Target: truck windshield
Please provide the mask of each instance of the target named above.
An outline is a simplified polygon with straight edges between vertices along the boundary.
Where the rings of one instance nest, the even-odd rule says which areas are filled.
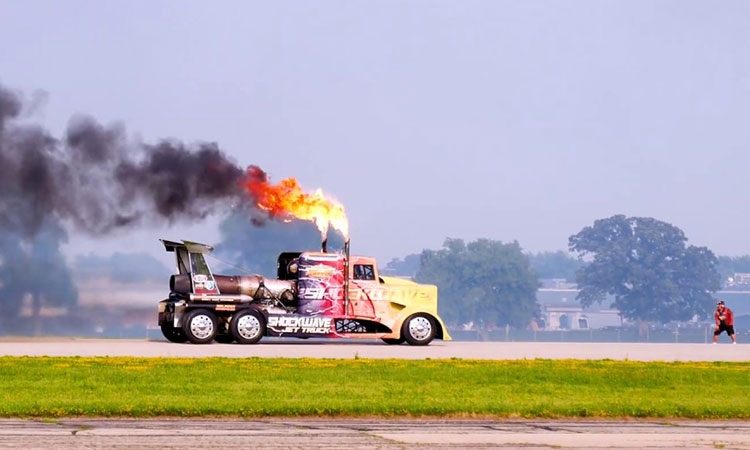
[[[375,278],[373,265],[355,264],[353,272],[353,278],[356,280],[374,280]]]
[[[211,272],[202,253],[191,253],[192,271],[193,275],[199,274],[200,275],[206,275],[207,277],[211,277]]]

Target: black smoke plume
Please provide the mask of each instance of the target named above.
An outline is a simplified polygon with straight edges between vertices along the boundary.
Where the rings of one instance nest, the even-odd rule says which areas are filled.
[[[0,228],[32,237],[38,232],[46,217],[51,217],[78,230],[98,235],[145,222],[199,220],[214,211],[244,201],[241,184],[245,171],[219,149],[215,143],[188,145],[176,140],[164,140],[152,145],[129,140],[122,125],[102,125],[90,117],[78,116],[71,119],[63,138],[57,139],[40,126],[26,124],[21,116],[25,106],[20,95],[0,85]]]
[[[44,128],[29,122],[27,112],[35,107],[34,101],[26,102],[22,95],[0,85],[0,332],[86,334],[85,323],[100,319],[83,311],[68,316],[61,329],[42,325],[42,307],[75,307],[78,295],[72,275],[60,250],[70,231],[99,235],[146,223],[198,220],[215,211],[225,212],[232,206],[253,209],[242,186],[246,171],[223,153],[215,143],[188,145],[177,140],[163,140],[151,145],[129,139],[122,125],[102,125],[92,118],[84,116],[72,117],[62,137],[57,138]],[[79,319],[76,324],[67,319]]]

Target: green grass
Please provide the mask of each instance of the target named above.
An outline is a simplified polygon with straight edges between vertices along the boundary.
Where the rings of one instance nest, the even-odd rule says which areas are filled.
[[[410,361],[400,360],[241,359],[95,358],[1,357],[0,362],[0,416],[195,416],[204,415],[253,417],[338,415],[417,416],[628,417],[750,418],[750,363],[651,363],[610,361],[544,360],[517,361],[433,360]]]

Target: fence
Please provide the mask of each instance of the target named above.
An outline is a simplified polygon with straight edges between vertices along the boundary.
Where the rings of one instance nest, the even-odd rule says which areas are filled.
[[[536,331],[520,329],[485,331],[448,330],[455,341],[490,341],[521,342],[635,342],[668,343],[711,343],[713,336],[713,327],[698,327],[684,328],[663,329],[649,329],[643,334],[636,328],[613,328],[581,330]],[[750,342],[750,331],[737,331],[737,342]],[[729,342],[729,338],[724,332],[720,337],[720,342]]]

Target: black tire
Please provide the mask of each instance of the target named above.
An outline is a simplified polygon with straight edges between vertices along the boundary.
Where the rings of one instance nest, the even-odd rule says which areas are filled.
[[[213,311],[206,309],[195,309],[187,313],[184,318],[183,325],[183,330],[188,340],[195,344],[206,344],[212,342],[218,331],[218,322],[216,316]]]
[[[217,334],[214,339],[217,343],[225,344],[229,344],[233,343],[235,339],[234,338],[231,334]]]
[[[408,344],[416,346],[423,346],[427,345],[435,338],[437,329],[435,320],[428,314],[419,313],[411,316],[405,320],[402,326],[401,335]]]
[[[239,344],[254,344],[260,341],[266,333],[266,320],[262,313],[256,309],[250,308],[237,313],[233,316],[230,325],[231,334]]]
[[[400,345],[404,343],[405,341],[405,339],[401,338],[393,339],[386,338],[382,339],[382,341],[389,345]]]
[[[183,343],[187,341],[187,338],[184,333],[182,329],[174,328],[171,323],[162,323],[160,326],[163,334],[166,339],[171,342],[176,343]]]

